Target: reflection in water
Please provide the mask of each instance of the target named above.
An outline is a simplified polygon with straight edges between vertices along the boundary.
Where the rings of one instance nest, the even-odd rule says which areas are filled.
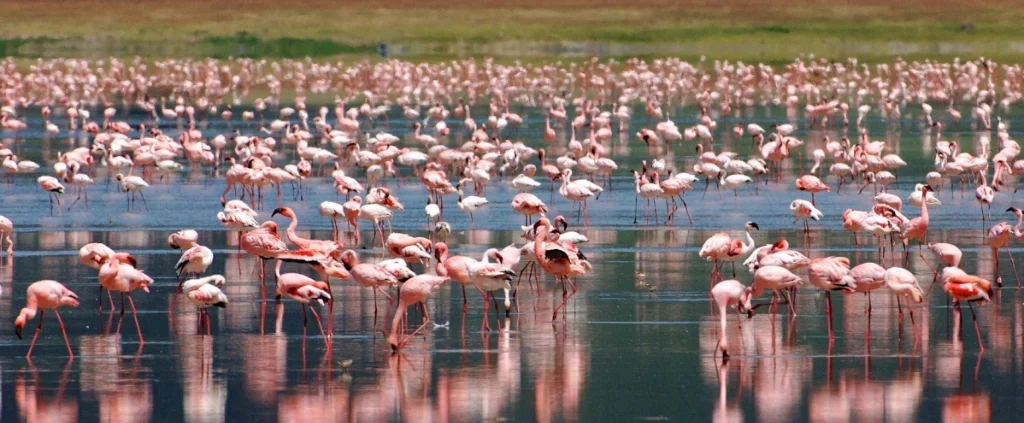
[[[29,423],[52,422],[74,422],[79,420],[79,406],[76,394],[67,392],[67,386],[72,362],[69,361],[60,374],[60,379],[54,393],[43,383],[38,370],[30,361],[25,368],[18,370],[14,384],[14,392],[18,413],[21,420]]]
[[[149,375],[149,369],[142,366],[140,356],[122,356],[120,335],[87,335],[80,338],[80,367],[82,390],[94,394],[99,404],[99,420],[106,422],[146,422],[152,419],[153,405],[152,382]]]
[[[571,227],[591,240],[581,246],[595,268],[580,280],[562,321],[548,321],[562,294],[547,278],[537,287],[524,280],[511,317],[500,316],[501,332],[479,333],[482,305],[473,300],[463,316],[461,292],[447,288],[437,291],[428,306],[433,320],[423,341],[391,356],[379,330],[390,315],[373,320],[374,293],[346,281],[335,281],[334,338],[329,351],[318,336],[301,337],[301,308],[261,302],[254,258],[237,254],[238,236],[211,218],[221,206],[198,173],[185,185],[154,184],[149,215],[124,213],[124,195],[103,186],[104,170],[98,168],[90,207],[51,218],[13,207],[3,213],[18,223],[16,260],[0,257],[0,315],[14,317],[28,281],[58,279],[81,296],[82,305],[63,316],[79,356],[66,368],[61,339],[43,334],[36,364],[20,359],[28,346],[9,335],[0,339],[2,373],[0,421],[158,421],[295,420],[314,415],[326,421],[538,421],[629,421],[652,415],[677,420],[728,422],[990,420],[994,402],[1024,399],[1012,385],[1024,371],[1024,295],[1015,289],[1004,289],[977,314],[987,350],[979,355],[972,322],[947,306],[941,289],[932,289],[923,304],[914,305],[916,322],[899,321],[894,297],[883,289],[872,293],[870,315],[865,295],[834,296],[837,342],[828,346],[821,293],[804,286],[795,295],[796,316],[766,314],[763,307],[740,327],[731,313],[726,331],[735,351],[727,363],[713,357],[719,335],[718,318],[707,302],[709,263],[696,257],[701,242],[722,229],[737,237],[742,224],[755,214],[762,229],[752,235],[758,245],[784,238],[807,257],[848,256],[853,264],[880,260],[872,248],[855,249],[837,219],[847,207],[867,210],[872,200],[847,192],[817,197],[825,217],[810,234],[796,234],[787,205],[794,198],[807,198],[788,184],[758,184],[756,197],[741,189],[738,198],[711,188],[701,201],[702,180],[686,195],[694,226],[678,213],[674,224],[664,225],[664,203],[656,204],[661,218],[632,221],[633,179],[616,174],[609,189],[588,205],[592,225]],[[96,271],[79,265],[75,250],[87,242],[101,242],[132,254],[155,279],[151,294],[135,298],[148,342],[141,352],[134,338],[102,335],[108,316],[95,314]],[[172,270],[181,252],[166,249],[167,233],[193,226],[217,257],[208,271],[226,276],[230,307],[212,313],[212,336],[196,335],[196,309],[178,293]],[[497,176],[485,192],[493,205],[478,212],[474,225],[457,210],[444,216],[455,227],[449,238],[454,253],[477,257],[487,248],[523,242],[511,224],[523,221],[506,207],[515,191]],[[929,240],[962,245],[964,270],[992,279],[995,268],[981,225],[959,215],[978,206],[970,195],[953,197],[943,186],[940,205],[933,210]],[[871,121],[871,136],[883,138],[910,163],[888,189],[903,198],[931,167],[935,138],[914,121],[893,128]],[[623,171],[663,149],[668,170],[691,169],[695,161],[693,144],[660,144],[647,151],[629,131],[613,137],[607,146]],[[306,202],[283,201],[300,215],[302,236],[329,238],[329,222],[316,212],[319,200],[343,201],[328,181],[308,177]],[[394,215],[394,230],[426,236],[420,209],[426,203],[421,189],[407,177],[388,186],[408,210]],[[781,167],[786,181],[808,169],[812,151],[847,134],[830,129],[797,134],[807,143]],[[763,126],[801,114],[797,109],[737,109],[734,116],[720,116],[722,127],[758,121]],[[48,159],[69,146],[67,139],[39,139],[18,140],[26,159]],[[47,205],[28,175],[19,175],[4,200]],[[715,142],[745,158],[756,152],[748,137],[736,138],[726,131]],[[549,205],[551,215],[569,215],[569,204],[544,183],[535,193]],[[926,261],[913,254],[906,266],[928,291],[932,275]],[[522,127],[527,144],[540,148],[543,109]],[[982,148],[980,133],[944,134],[942,139],[959,139],[966,148]],[[679,125],[692,125],[701,113],[692,107],[672,112]],[[379,249],[358,249],[361,261],[376,262],[390,257]],[[559,133],[560,141],[548,146],[553,159],[565,153],[567,134]],[[205,134],[227,133],[222,121],[200,123]],[[379,129],[403,136],[407,131],[404,121]],[[1006,210],[1016,199],[1001,194],[993,208]],[[750,273],[738,265],[736,279],[749,285]],[[451,148],[466,141],[465,133],[445,140]],[[195,198],[187,204],[172,201],[180,192]],[[416,325],[420,317],[414,311],[407,324]],[[291,264],[288,271],[313,273]],[[1000,266],[1007,282],[1012,273]],[[908,217],[919,212],[906,205]]]

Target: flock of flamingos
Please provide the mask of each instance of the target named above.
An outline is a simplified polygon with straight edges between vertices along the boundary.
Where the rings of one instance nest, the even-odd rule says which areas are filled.
[[[692,189],[751,190],[764,183],[792,184],[809,195],[789,205],[796,222],[840,218],[857,245],[865,232],[874,238],[880,261],[854,266],[844,257],[807,258],[783,239],[758,247],[749,233],[760,225],[748,221],[742,239],[719,232],[705,241],[698,256],[713,262],[708,296],[721,315],[720,353],[727,358],[726,324],[729,307],[750,315],[761,305],[795,314],[791,296],[806,282],[824,292],[831,340],[831,292],[868,293],[885,287],[910,314],[925,295],[917,276],[899,265],[917,248],[956,307],[989,301],[994,284],[958,268],[962,252],[953,244],[928,242],[929,205],[939,204],[936,191],[974,183],[982,219],[989,221],[993,197],[1012,188],[1014,173],[1024,171],[1021,149],[997,115],[1021,99],[1022,68],[986,61],[862,63],[798,60],[784,66],[717,62],[692,64],[677,60],[588,61],[565,65],[503,65],[484,60],[421,64],[398,61],[346,64],[305,61],[119,61],[51,60],[20,67],[12,61],[0,62],[0,86],[3,90],[2,129],[9,138],[21,131],[89,134],[90,144],[45,158],[52,171],[0,149],[4,176],[38,173],[38,186],[50,196],[50,213],[87,203],[92,178],[112,178],[126,195],[128,210],[147,213],[146,189],[184,168],[223,177],[222,210],[215,216],[227,230],[239,232],[239,247],[259,259],[261,282],[271,284],[275,297],[293,300],[313,316],[327,345],[333,333],[331,322],[332,282],[349,279],[387,298],[386,316],[395,313],[386,340],[397,352],[431,321],[424,303],[450,281],[457,282],[465,302],[467,286],[481,293],[485,309],[481,330],[490,330],[488,311],[497,291],[503,291],[506,314],[523,274],[550,274],[562,288],[562,304],[554,309],[553,320],[576,290],[575,279],[593,269],[580,247],[587,237],[567,229],[573,217],[549,217],[547,204],[531,191],[553,190],[572,203],[586,225],[588,202],[598,201],[612,179],[628,173],[610,157],[609,140],[624,131],[648,153],[642,163],[630,163],[635,190],[634,214],[657,215],[663,202],[665,224],[675,223],[680,204],[689,218],[684,194]],[[448,254],[446,213],[468,213],[497,205],[486,200],[487,187],[502,179],[518,191],[509,206],[524,217],[523,244],[489,249],[479,258]],[[885,192],[905,163],[886,142],[872,140],[863,122],[869,117],[895,125],[912,120],[935,132],[934,167],[906,202],[920,211],[905,210],[902,198]],[[228,307],[224,276],[204,274],[216,257],[188,228],[170,235],[169,246],[184,250],[174,270],[180,279],[179,291],[197,306],[209,331],[208,307]],[[154,282],[130,255],[96,242],[80,247],[81,263],[95,269],[112,311],[117,293],[133,314],[140,342],[144,339],[131,295]],[[332,223],[334,239],[308,239],[297,235],[298,219],[289,207],[274,207],[270,215],[291,219],[284,232],[264,211],[265,195],[276,195],[279,206],[287,184],[295,201],[305,201],[305,184],[328,180],[346,202],[322,201],[318,212]],[[38,316],[28,356],[40,332],[44,313],[52,311],[73,357],[58,309],[79,306],[79,297],[57,281],[43,280],[27,286],[27,303],[14,322],[18,336]],[[388,230],[393,213],[408,213],[387,182],[412,176],[430,193],[422,212],[430,235],[419,237]],[[804,154],[796,125],[808,128],[837,128],[846,135],[806,154],[816,164],[806,174],[787,176],[793,154]],[[816,195],[855,195],[870,186],[875,205],[826,218],[816,207]],[[729,116],[739,109],[781,106],[792,112],[787,122],[718,124],[712,116]],[[986,240],[996,259],[996,286],[1000,286],[998,252],[1021,233],[1022,210],[1011,208],[1018,222],[993,224]],[[970,153],[940,136],[949,125],[968,126],[985,133],[980,151]],[[544,148],[532,148],[519,136],[525,106],[543,112]],[[393,259],[368,264],[340,240],[342,230],[352,230],[357,244],[380,245]],[[725,130],[756,145],[756,153],[746,160],[717,141]],[[686,104],[699,105],[700,115],[679,127],[664,110]],[[400,114],[417,123],[403,138],[387,132],[389,117]],[[751,284],[723,277],[724,266],[739,261],[753,273]],[[239,113],[243,124],[224,133],[202,132],[200,122],[223,119],[229,127]],[[1,238],[12,255],[14,222],[0,217]],[[318,277],[281,272],[282,262],[309,265]],[[335,96],[334,107],[307,108],[306,96]],[[405,335],[408,308],[418,306],[423,323]],[[141,109],[150,123],[135,127],[117,118]],[[675,168],[677,145],[698,155],[678,158],[693,165]],[[43,127],[30,129],[23,116],[41,112]],[[374,228],[369,240],[361,241],[359,226],[364,220]],[[752,304],[768,290],[773,291],[767,304]],[[471,107],[488,110],[487,116],[472,116]]]

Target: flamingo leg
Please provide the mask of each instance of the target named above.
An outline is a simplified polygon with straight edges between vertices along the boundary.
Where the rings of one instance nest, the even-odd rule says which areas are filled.
[[[140,341],[140,346],[144,345],[145,343],[141,330],[138,319],[137,315],[137,311],[134,305],[132,298],[129,292],[128,296],[128,301],[131,308],[134,320],[137,330]]]
[[[832,309],[830,291],[826,291],[826,312],[828,320],[828,326],[829,336],[830,342],[834,340],[834,333],[832,321]]]
[[[968,302],[970,308],[972,313],[972,318],[974,325],[978,342],[980,349],[980,351],[984,351],[985,349],[982,338],[980,333],[980,329],[978,324],[975,311],[971,302]]]
[[[74,358],[74,354],[70,345],[66,332],[65,327],[58,311],[54,308],[54,312],[57,319],[64,340],[70,357]]]
[[[413,332],[400,342],[400,346],[404,346],[407,342],[424,328],[431,321],[429,315],[425,306],[422,309],[424,316],[424,320],[422,324]]]
[[[1007,245],[1006,249],[1011,263],[1012,270],[1013,269],[1016,281],[1018,287],[1021,287],[1021,283],[1019,277],[1013,258],[1011,249]]]
[[[310,303],[309,308],[310,310],[314,316],[315,319],[318,324],[319,329],[323,338],[324,338],[326,344],[327,342],[327,335],[325,331],[324,330],[320,316],[312,306]]]
[[[42,325],[44,314],[44,310],[40,309],[39,314],[39,319],[37,328],[33,337],[30,343],[30,347],[25,357],[30,357],[32,352],[34,348],[34,345],[42,329]]]

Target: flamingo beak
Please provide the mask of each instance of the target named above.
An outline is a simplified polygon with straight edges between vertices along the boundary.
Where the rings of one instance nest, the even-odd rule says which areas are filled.
[[[19,325],[16,325],[15,327],[15,331],[16,335],[19,339],[23,339],[22,332],[23,326]]]
[[[1020,209],[1018,209],[1014,207],[1010,207],[1005,211],[1008,212],[1016,212]]]
[[[278,214],[284,214],[284,208],[278,208],[274,210],[271,216],[272,217],[276,216]]]
[[[755,222],[751,222],[750,225],[755,229],[760,230],[759,225]]]

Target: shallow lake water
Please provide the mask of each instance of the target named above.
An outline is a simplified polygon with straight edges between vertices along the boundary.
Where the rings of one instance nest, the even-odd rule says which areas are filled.
[[[664,204],[634,224],[633,180],[627,171],[653,156],[632,133],[655,124],[638,117],[607,146],[620,167],[610,189],[589,204],[588,223],[571,224],[591,241],[580,246],[594,265],[561,315],[552,321],[552,310],[561,300],[561,289],[544,277],[538,288],[523,279],[511,316],[488,314],[497,332],[481,332],[484,304],[472,288],[465,314],[458,284],[441,288],[426,304],[434,324],[394,355],[379,331],[391,323],[382,298],[376,320],[372,292],[347,281],[335,281],[334,335],[329,350],[313,324],[303,336],[303,312],[295,302],[261,303],[254,258],[236,253],[237,238],[215,219],[224,180],[186,171],[145,191],[148,211],[127,213],[124,195],[107,183],[106,169],[96,169],[88,203],[50,215],[46,195],[35,184],[35,175],[18,175],[13,185],[0,185],[0,213],[16,223],[15,254],[0,266],[0,319],[11,323],[25,302],[25,286],[38,279],[60,280],[81,297],[81,306],[61,312],[77,357],[70,362],[54,321],[48,316],[31,361],[24,359],[29,341],[16,338],[11,327],[0,336],[0,421],[157,421],[292,420],[313,416],[325,421],[769,421],[923,420],[978,421],[1015,419],[1006,413],[1024,399],[1017,386],[1024,381],[1024,301],[1009,264],[1001,268],[1005,286],[991,303],[975,308],[986,350],[981,352],[967,308],[960,326],[941,289],[931,289],[932,274],[924,259],[912,253],[906,267],[916,274],[929,295],[900,324],[894,298],[884,289],[873,294],[868,317],[862,295],[834,296],[836,341],[828,343],[823,294],[807,285],[796,294],[796,317],[760,312],[737,328],[735,316],[728,316],[733,355],[726,363],[713,355],[718,339],[718,319],[707,301],[710,264],[696,256],[704,239],[721,230],[740,236],[745,221],[756,221],[761,229],[752,234],[759,245],[783,237],[811,258],[839,254],[856,263],[879,260],[871,240],[863,234],[859,249],[840,225],[843,209],[869,209],[872,187],[859,195],[847,188],[816,196],[825,217],[806,234],[792,221],[788,202],[809,196],[793,189],[793,178],[810,168],[809,152],[844,134],[843,128],[809,131],[785,109],[755,109],[719,119],[715,150],[725,147],[747,158],[754,150],[749,137],[735,138],[728,132],[734,123],[794,121],[805,144],[785,167],[783,183],[759,184],[758,191],[718,192],[713,184],[702,200],[703,181],[686,195],[692,226],[681,209],[674,223],[664,224]],[[79,264],[76,249],[89,242],[103,242],[117,250],[130,252],[156,281],[150,293],[133,293],[146,343],[140,345],[131,316],[98,311],[96,271]],[[165,244],[169,233],[193,227],[217,257],[208,272],[226,275],[230,307],[212,311],[212,335],[198,334],[195,308],[177,290],[173,267],[180,254]],[[475,214],[475,224],[450,201],[443,217],[455,228],[449,240],[455,254],[480,255],[486,248],[518,243],[522,218],[508,206],[514,192],[507,178],[494,181],[484,193],[492,204]],[[982,224],[972,187],[952,195],[947,182],[939,194],[943,205],[933,208],[929,240],[956,243],[964,252],[963,269],[992,279],[993,259],[983,240],[990,222]],[[913,112],[897,124],[869,119],[870,138],[886,140],[908,163],[888,190],[904,198],[932,167],[934,138]],[[308,180],[304,202],[293,201],[287,185],[282,200],[268,192],[259,220],[281,204],[296,209],[302,234],[321,239],[330,238],[330,222],[316,214],[320,200],[342,201],[324,177]],[[80,134],[43,137],[38,109],[27,114],[32,130],[6,135],[4,143],[24,159],[37,160],[48,175],[56,153],[89,142]],[[424,192],[416,178],[388,183],[406,208],[393,221],[394,231],[425,235]],[[966,120],[947,126],[942,137],[959,140],[965,151],[978,152],[981,135]],[[527,123],[514,138],[542,147],[543,111],[526,108]],[[672,145],[667,165],[686,171],[696,162],[693,142]],[[545,185],[534,192],[551,206],[551,216],[571,213],[569,203]],[[1013,220],[1006,207],[1021,204],[1013,193],[998,193],[991,211],[995,221]],[[690,106],[672,111],[680,128],[694,124],[699,111]],[[361,260],[386,258],[382,248],[365,248],[372,233],[364,230]],[[406,137],[410,124],[396,114],[383,130]],[[218,117],[202,124],[207,138],[230,131]],[[447,145],[461,145],[467,134],[454,130]],[[302,266],[286,265],[284,270],[316,275]],[[170,135],[177,135],[175,122],[159,123]],[[139,111],[126,118],[134,124],[147,121]],[[749,285],[750,273],[740,267],[737,279]],[[410,313],[409,330],[421,322],[419,313]],[[232,123],[250,134],[256,128],[238,121]],[[565,139],[548,148],[559,156]],[[905,214],[917,217],[919,210],[905,205]],[[844,132],[856,142],[855,129]]]

